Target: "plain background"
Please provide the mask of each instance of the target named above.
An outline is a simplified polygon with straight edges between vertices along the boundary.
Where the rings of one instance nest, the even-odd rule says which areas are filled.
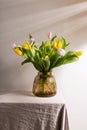
[[[66,101],[68,111],[70,128],[72,130],[86,130],[87,128],[87,4],[86,0],[0,0],[0,90],[17,90],[26,89],[31,90],[32,88],[34,78],[37,73],[35,69],[32,64],[25,64],[24,66],[20,66],[23,59],[22,57],[19,57],[15,54],[14,53],[12,49],[12,44],[14,43],[21,44],[19,43],[24,43],[27,38],[29,33],[33,33],[32,34],[40,46],[42,39],[43,41],[47,40],[47,34],[50,30],[54,35],[58,34],[59,37],[64,36],[67,40],[67,41],[71,43],[68,49],[75,50],[81,50],[83,51],[83,55],[81,57],[78,62],[77,62],[56,68],[53,71],[54,76],[55,76],[58,88],[58,89],[62,90],[62,92]]]

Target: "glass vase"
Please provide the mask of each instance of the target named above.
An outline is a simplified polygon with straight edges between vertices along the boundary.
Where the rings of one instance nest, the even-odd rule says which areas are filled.
[[[53,77],[52,72],[38,72],[38,73],[35,78],[34,81],[33,86],[33,90],[32,90],[34,95],[37,96],[41,97],[45,97],[54,96],[56,94],[57,90],[56,82],[54,76]]]

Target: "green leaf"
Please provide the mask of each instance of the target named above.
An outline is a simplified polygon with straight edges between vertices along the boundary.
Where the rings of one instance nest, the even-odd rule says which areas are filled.
[[[43,60],[43,62],[44,72],[45,72],[49,71],[50,63],[50,61],[48,60]]]
[[[56,36],[52,37],[51,41],[53,42],[54,40],[57,36],[55,35]]]
[[[27,53],[24,53],[24,57],[27,58],[28,58],[28,57]]]
[[[60,57],[61,56],[57,53],[55,53],[50,59],[50,69],[54,67],[55,65],[56,67],[57,62]]]
[[[73,51],[68,51],[65,56],[65,57],[73,55],[75,55],[75,52]]]
[[[55,66],[52,68],[59,66],[61,66],[62,65],[64,61],[64,57],[60,57],[56,62]]]
[[[62,48],[65,49],[69,44],[69,42],[68,44],[63,36],[62,39]]]
[[[40,60],[40,54],[39,53],[41,52],[37,51],[34,57],[34,61],[35,61],[39,62]]]
[[[34,67],[38,70],[38,71],[43,72],[43,70],[40,64],[36,62],[33,62]]]
[[[25,65],[23,64],[28,63],[32,61],[28,58],[22,62],[21,65]]]
[[[63,64],[66,64],[74,62],[78,60],[79,58],[77,56],[73,55],[71,56],[70,56],[65,59],[64,60]]]

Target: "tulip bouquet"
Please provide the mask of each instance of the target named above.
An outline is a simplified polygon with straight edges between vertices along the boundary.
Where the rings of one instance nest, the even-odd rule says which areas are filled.
[[[70,44],[68,43],[67,42],[63,36],[61,39],[56,36],[57,35],[53,36],[51,32],[48,35],[48,40],[43,42],[42,43],[39,47],[38,47],[36,42],[32,35],[30,33],[29,36],[29,40],[28,40],[23,44],[19,45],[13,44],[13,48],[14,52],[20,56],[23,56],[25,58],[23,62],[21,63],[22,65],[26,63],[30,63],[30,61],[39,72],[50,72],[53,68],[66,64],[77,61],[79,58],[79,56],[83,53],[80,51],[66,51],[66,47]]]

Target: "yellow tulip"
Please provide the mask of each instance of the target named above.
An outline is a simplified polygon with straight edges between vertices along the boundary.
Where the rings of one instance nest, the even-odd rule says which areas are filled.
[[[45,42],[45,44],[44,44],[46,47],[50,45],[50,42]]]
[[[22,51],[18,48],[17,47],[13,49],[16,54],[20,56],[24,55],[23,54]]]
[[[60,39],[57,44],[57,49],[61,49],[62,47],[62,43]]]
[[[49,56],[47,54],[45,57],[45,60],[49,60]]]
[[[30,48],[30,46],[29,45],[25,43],[26,44],[22,44],[22,48],[26,50],[29,50]]]
[[[56,40],[53,44],[53,48],[57,49],[57,43]]]
[[[54,48],[58,50],[62,48],[62,44],[61,40],[56,40],[53,45],[53,49]]]
[[[82,51],[77,51],[76,54],[76,56],[81,56],[82,55]]]

